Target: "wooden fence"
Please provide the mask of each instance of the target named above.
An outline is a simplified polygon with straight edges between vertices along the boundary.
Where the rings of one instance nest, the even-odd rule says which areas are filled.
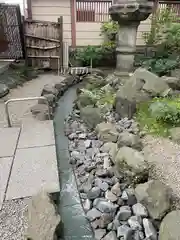
[[[30,20],[25,20],[24,27],[25,37],[26,55],[28,63],[29,63],[34,67],[43,68],[60,69],[60,68],[63,64],[63,19],[64,18],[60,17],[57,22],[40,21]]]
[[[15,5],[3,4],[0,3],[0,58],[3,59],[19,59],[24,58],[24,50],[23,31],[23,26],[21,14],[19,5]]]

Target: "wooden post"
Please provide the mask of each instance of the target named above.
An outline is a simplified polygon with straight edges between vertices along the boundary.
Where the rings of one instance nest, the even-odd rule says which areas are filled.
[[[60,60],[60,64],[61,70],[64,66],[63,65],[63,53],[64,55],[63,50],[63,18],[61,15],[58,19],[59,27],[58,25],[59,29],[59,39],[60,49],[59,54]]]
[[[155,28],[154,27],[156,23],[156,20],[157,16],[156,15],[158,7],[159,0],[155,0],[154,2],[154,6],[152,14],[151,29],[151,35],[154,36],[155,36]]]

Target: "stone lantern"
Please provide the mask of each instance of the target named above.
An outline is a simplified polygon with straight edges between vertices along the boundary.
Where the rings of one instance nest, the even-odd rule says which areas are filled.
[[[112,5],[109,9],[109,13],[112,19],[113,20],[118,22],[119,26],[119,30],[117,38],[117,44],[116,53],[117,57],[116,64],[116,71],[118,75],[122,75],[127,76],[133,69],[134,59],[136,48],[136,44],[137,30],[139,25],[141,21],[146,20],[148,17],[152,12],[153,6],[154,4],[152,0],[151,1],[147,0],[114,0],[113,4]]]

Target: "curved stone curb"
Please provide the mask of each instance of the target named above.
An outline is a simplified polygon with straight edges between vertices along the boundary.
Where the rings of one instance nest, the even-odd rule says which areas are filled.
[[[59,83],[46,84],[43,89],[41,95],[42,96],[46,97],[49,103],[51,119],[53,119],[55,109],[57,105],[57,100],[66,92],[68,88],[78,83],[82,80],[82,78],[75,76],[68,76],[63,79],[64,80],[57,82]],[[32,107],[31,108],[31,112],[33,116],[39,120],[47,120],[49,119],[48,108],[47,104],[41,100],[39,100],[37,104]]]

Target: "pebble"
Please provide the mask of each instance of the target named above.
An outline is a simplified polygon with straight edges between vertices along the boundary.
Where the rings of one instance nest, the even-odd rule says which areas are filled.
[[[154,227],[152,223],[149,219],[145,218],[143,220],[143,225],[145,233],[146,238],[149,239],[153,240],[157,240],[157,232]]]
[[[128,219],[128,223],[130,227],[134,230],[142,230],[142,224],[141,226],[142,221],[141,217],[136,216],[132,216]]]
[[[107,191],[109,187],[109,185],[105,182],[103,182],[100,178],[96,178],[98,179],[95,179],[95,186],[97,186],[103,191]]]
[[[99,221],[99,227],[102,228],[106,228],[107,227],[109,223],[111,223],[113,219],[113,215],[112,215],[108,213],[103,213],[100,218]]]
[[[125,221],[129,219],[127,218],[130,218],[132,214],[131,209],[129,206],[121,206],[120,209],[117,214],[117,219],[120,221]]]
[[[111,192],[115,194],[116,196],[120,197],[121,195],[120,183],[118,182],[111,188]]]
[[[92,208],[92,209],[88,211],[86,215],[89,220],[92,221],[98,218],[103,214],[95,208]]]
[[[96,240],[100,240],[105,236],[106,232],[106,230],[104,229],[96,229],[94,232],[95,238]]]
[[[104,200],[98,199],[95,205],[96,208],[103,213],[110,213],[114,214],[116,211],[118,207],[118,205],[116,204],[114,204],[105,200],[104,198]]]
[[[86,212],[90,210],[92,206],[92,202],[88,199],[87,198],[83,204],[84,211]]]
[[[136,204],[132,206],[132,210],[134,214],[134,215],[141,216],[143,218],[149,217],[148,216],[148,212],[146,208],[140,203],[136,203]]]
[[[110,201],[112,202],[116,202],[118,198],[117,197],[117,196],[110,191],[109,190],[105,192],[105,198]]]
[[[126,225],[122,225],[118,227],[117,232],[117,237],[121,239],[121,238],[125,240],[132,240],[133,232],[133,230],[129,227]]]
[[[102,239],[105,240],[118,240],[117,235],[116,237],[116,232],[115,231],[111,231]]]
[[[99,187],[93,187],[89,192],[88,190],[87,196],[88,198],[93,200],[94,199],[98,198],[100,195],[101,191]]]
[[[91,140],[85,140],[84,144],[86,148],[90,148],[92,143]]]

